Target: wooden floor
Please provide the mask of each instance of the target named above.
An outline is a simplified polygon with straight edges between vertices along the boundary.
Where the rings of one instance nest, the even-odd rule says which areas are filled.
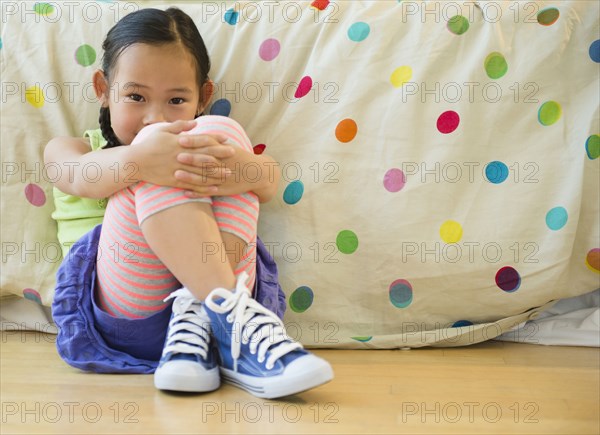
[[[121,433],[255,433],[259,434],[310,433],[475,433],[600,434],[599,412],[600,408],[599,350],[595,348],[548,347],[513,343],[489,342],[465,348],[374,351],[322,350],[315,353],[331,361],[336,378],[330,383],[313,390],[277,401],[259,399],[229,385],[224,385],[216,392],[198,395],[168,394],[154,389],[151,375],[99,375],[80,372],[62,362],[55,351],[53,335],[12,331],[3,333],[1,343],[1,433],[91,433],[98,434]]]

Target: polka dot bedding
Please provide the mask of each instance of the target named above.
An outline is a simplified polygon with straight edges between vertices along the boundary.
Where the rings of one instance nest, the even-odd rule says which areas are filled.
[[[556,300],[583,294],[600,287],[599,168],[600,141],[598,3],[589,1],[472,1],[320,1],[164,3],[150,2],[2,2],[0,51],[2,78],[1,142],[2,146],[2,296],[17,295],[48,306],[53,298],[54,275],[62,258],[54,221],[51,183],[58,169],[43,164],[43,148],[52,136],[77,135],[97,126],[98,105],[91,83],[92,73],[101,63],[103,37],[121,16],[140,8],[178,6],[193,17],[211,54],[215,95],[208,112],[234,118],[246,128],[257,152],[273,155],[283,176],[276,199],[262,205],[259,234],[277,263],[288,306],[285,319],[289,335],[311,347],[380,348],[466,345],[492,338],[533,317]],[[237,169],[234,176],[256,179],[258,172],[274,168],[251,166]],[[93,165],[82,169],[91,180],[98,175]]]

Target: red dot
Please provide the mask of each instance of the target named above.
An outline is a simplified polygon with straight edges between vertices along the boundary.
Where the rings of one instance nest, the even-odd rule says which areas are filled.
[[[458,114],[454,111],[446,111],[440,115],[437,121],[437,128],[440,133],[446,134],[451,133],[456,130],[459,124],[460,118]]]
[[[253,147],[254,153],[254,154],[259,155],[263,153],[266,147],[266,145],[264,144],[257,144],[257,145]]]
[[[330,1],[328,0],[316,0],[311,3],[311,6],[315,7],[316,9],[323,10],[329,5]]]
[[[300,98],[306,95],[311,89],[313,84],[312,79],[310,76],[306,76],[301,79],[301,80],[297,89],[295,93],[295,98]]]

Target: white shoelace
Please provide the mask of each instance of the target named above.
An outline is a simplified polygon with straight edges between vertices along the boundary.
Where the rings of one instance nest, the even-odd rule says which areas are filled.
[[[220,314],[230,312],[227,316],[227,321],[233,324],[231,344],[231,351],[234,363],[234,371],[237,371],[237,364],[240,354],[241,345],[250,343],[250,351],[253,355],[258,353],[258,363],[264,362],[268,350],[269,354],[266,363],[266,368],[271,369],[279,358],[297,349],[302,349],[302,345],[287,336],[283,322],[272,312],[253,299],[250,291],[245,284],[248,275],[244,272],[239,276],[236,286],[235,292],[220,288],[213,290],[205,300],[206,305],[213,311]],[[214,301],[221,298],[225,299],[219,303]]]
[[[165,301],[175,298],[172,308],[174,314],[169,323],[168,336],[163,354],[171,352],[176,353],[195,354],[199,354],[205,359],[207,358],[210,336],[210,329],[209,325],[210,321],[206,314],[202,309],[200,303],[191,293],[187,288],[181,288],[169,294]]]

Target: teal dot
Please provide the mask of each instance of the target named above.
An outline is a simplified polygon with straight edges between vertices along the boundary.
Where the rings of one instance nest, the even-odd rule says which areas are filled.
[[[568,219],[568,215],[567,210],[563,207],[559,206],[554,208],[553,208],[547,212],[546,217],[546,223],[549,229],[555,231],[563,228],[566,223]]]
[[[372,336],[356,336],[350,338],[356,341],[363,342],[367,342],[371,340],[372,338]]]
[[[295,204],[299,202],[303,195],[304,191],[304,187],[302,181],[296,180],[290,183],[286,188],[283,194],[283,198],[284,202],[291,205]]]
[[[233,25],[237,24],[237,23],[239,19],[239,13],[232,8],[232,9],[227,10],[224,17],[225,20],[228,24]]]
[[[345,254],[351,254],[355,252],[358,247],[358,240],[357,236],[353,231],[349,230],[343,230],[338,233],[336,240],[336,244],[339,251]]]
[[[395,307],[400,308],[405,308],[412,303],[413,296],[413,292],[411,284],[407,280],[401,279],[393,281],[389,288],[389,298],[391,302]]]
[[[2,44],[2,40],[0,37],[0,48],[1,50],[3,45]]]
[[[35,302],[41,305],[42,303],[40,293],[35,290],[30,288],[26,288],[23,290],[23,294],[24,298]]]
[[[301,286],[295,290],[292,294],[289,299],[289,303],[290,307],[293,311],[297,313],[301,313],[307,310],[312,305],[314,298],[314,294],[311,288],[305,286]]]
[[[370,27],[367,23],[363,22],[356,22],[349,27],[348,34],[349,39],[355,42],[360,42],[366,39],[370,32]]]
[[[456,321],[452,326],[454,328],[460,327],[471,326],[473,325],[473,323],[467,320],[458,320],[460,321]]]
[[[486,165],[485,172],[486,179],[491,183],[497,184],[501,183],[507,179],[509,173],[508,168],[503,162],[498,161],[494,161]]]
[[[77,63],[85,67],[92,65],[96,59],[96,51],[89,45],[85,44],[82,45],[76,50],[75,57]]]

